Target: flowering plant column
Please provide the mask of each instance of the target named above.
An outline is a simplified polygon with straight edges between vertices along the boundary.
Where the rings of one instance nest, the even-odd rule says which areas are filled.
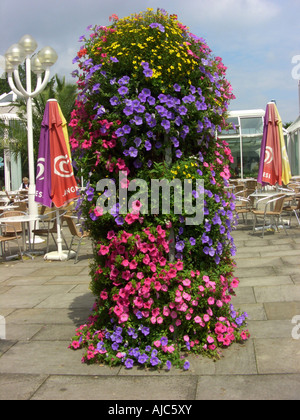
[[[234,200],[226,188],[230,174],[229,166],[233,159],[227,143],[216,138],[224,126],[229,101],[234,98],[221,58],[212,56],[211,51],[203,39],[192,34],[176,17],[160,9],[148,11],[120,19],[114,14],[110,26],[98,26],[91,29],[90,35],[81,37],[83,44],[75,60],[79,68],[74,74],[80,91],[70,124],[73,128],[73,135],[70,140],[77,171],[87,182],[87,187],[79,202],[79,210],[84,216],[95,245],[94,261],[91,265],[91,288],[96,297],[94,308],[89,320],[77,330],[70,348],[85,348],[83,360],[90,363],[124,364],[127,369],[136,365],[170,368],[172,364],[187,369],[189,364],[186,358],[189,353],[203,354],[218,358],[220,350],[234,342],[248,339],[249,333],[244,329],[247,315],[236,311],[230,302],[239,281],[233,275],[235,247],[231,234],[234,223]],[[203,206],[201,222],[189,223],[193,218],[191,212],[201,197]],[[157,185],[174,186],[174,192],[169,195],[161,187],[155,201],[152,192]],[[186,202],[185,188],[190,188],[190,207]]]

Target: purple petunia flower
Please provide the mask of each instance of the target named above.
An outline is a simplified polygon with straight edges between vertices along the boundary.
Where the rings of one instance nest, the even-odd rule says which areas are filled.
[[[110,100],[110,102],[112,106],[116,106],[116,105],[120,104],[120,101],[118,97],[117,96],[113,96]]]
[[[167,120],[162,120],[161,125],[161,126],[165,128],[165,130],[169,130],[170,128],[170,122]]]
[[[145,336],[149,335],[150,331],[151,330],[147,327],[141,326],[141,328],[140,328],[143,335]]]
[[[160,103],[166,103],[168,99],[168,97],[164,94],[160,93],[162,94],[159,94],[158,98],[160,101]]]
[[[187,108],[184,106],[180,106],[178,110],[179,114],[182,115],[186,115],[187,113]]]
[[[165,28],[162,24],[155,22],[152,23],[148,26],[151,28],[157,28],[160,30],[158,31],[165,32]]]
[[[157,105],[155,108],[161,117],[165,117],[167,114],[167,110],[161,105]]]
[[[188,370],[190,368],[190,364],[187,360],[184,364],[183,368],[184,370]]]
[[[150,360],[150,364],[153,366],[155,366],[159,364],[160,362],[160,360],[156,357],[152,357]]]
[[[138,137],[136,138],[135,138],[134,142],[137,148],[138,147],[141,145],[142,140]]]
[[[138,153],[137,149],[133,148],[135,147],[130,147],[129,150],[129,156],[133,157],[137,157]]]
[[[126,95],[128,92],[128,88],[126,86],[122,86],[118,89],[118,93],[122,96]]]
[[[183,122],[181,117],[179,116],[177,116],[174,122],[176,122],[174,123],[178,126],[182,125],[182,121]]]
[[[98,93],[99,93],[100,87],[100,83],[96,83],[93,87],[92,90],[93,92]]]
[[[179,158],[183,155],[182,154],[181,150],[178,149],[178,151],[177,149],[175,154],[177,158]]]
[[[146,77],[152,77],[153,73],[153,71],[149,68],[144,68],[144,71],[143,72]]]
[[[193,246],[197,243],[196,242],[195,238],[191,237],[190,238],[189,240],[191,245]]]
[[[124,224],[124,221],[123,217],[119,216],[118,215],[115,219],[116,224],[120,226]]]
[[[170,370],[172,366],[172,363],[168,360],[167,359],[166,366],[167,370]]]
[[[142,312],[140,311],[138,311],[136,312],[136,316],[138,319],[142,319],[143,317]]]
[[[182,99],[183,102],[186,103],[191,103],[195,101],[195,97],[194,96],[190,94],[191,95],[184,96]]]
[[[176,82],[173,86],[174,90],[177,92],[181,91],[181,89],[180,84],[179,86]]]
[[[136,125],[142,125],[143,123],[143,119],[139,116],[135,115],[133,119],[134,120],[130,120]]]
[[[149,151],[152,149],[152,145],[150,141],[146,140],[145,143],[145,148],[148,152]]]
[[[161,341],[161,345],[163,346],[167,346],[168,342],[168,338],[163,336],[160,341]]]
[[[185,247],[185,245],[184,241],[180,241],[176,243],[175,247],[178,252],[179,252],[183,251],[184,247]]]
[[[93,221],[97,220],[97,216],[92,212],[90,214],[90,219]]]
[[[138,357],[138,361],[140,364],[144,364],[149,358],[149,356],[144,353],[142,354]]]
[[[131,131],[131,127],[127,125],[124,125],[123,128],[123,130],[125,134],[129,134]]]
[[[150,89],[146,88],[145,87],[142,91],[143,95],[145,95],[147,97],[151,95],[151,93]]]
[[[122,127],[118,128],[115,132],[116,136],[118,137],[122,137],[124,135],[124,131]]]
[[[125,363],[125,367],[128,369],[132,368],[134,363],[135,362],[131,359],[129,358],[127,359],[126,359]]]
[[[201,133],[203,130],[204,126],[202,122],[200,121],[198,121],[197,132],[197,133]]]
[[[173,136],[169,138],[171,139],[170,140],[172,141],[175,148],[179,147],[179,142],[177,138]]]
[[[124,76],[118,80],[118,84],[120,85],[124,85],[129,83],[130,79],[128,76]]]
[[[155,105],[155,101],[156,102],[154,97],[150,96],[147,97],[147,103],[148,101],[149,105]]]
[[[123,109],[123,113],[128,116],[133,114],[133,107],[131,106],[127,106]]]
[[[142,162],[138,159],[136,159],[133,163],[134,167],[137,169],[141,168],[142,166]]]
[[[117,351],[119,347],[119,344],[115,342],[114,342],[111,347],[112,347],[113,350]]]
[[[205,235],[205,232],[202,236],[201,241],[202,239],[202,244],[208,243],[210,238],[208,237],[210,236]]]

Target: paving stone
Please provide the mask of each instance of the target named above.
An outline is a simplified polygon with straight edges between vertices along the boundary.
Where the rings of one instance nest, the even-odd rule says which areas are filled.
[[[144,375],[146,376],[120,376],[116,377],[110,376],[93,377],[75,376],[68,376],[64,377],[58,376],[52,376],[46,380],[32,398],[34,400],[135,400],[151,400],[158,401],[162,399],[170,401],[181,401],[195,399],[195,391],[197,384],[197,378],[189,375],[179,377],[175,375],[170,381],[170,377]]]
[[[263,258],[252,258],[246,257],[248,258],[237,258],[238,269],[240,270],[242,269],[255,267],[258,268],[263,267],[263,268],[279,266],[283,264],[282,260],[278,257],[268,258],[267,260]]]
[[[248,328],[251,333],[251,338],[253,339],[260,338],[258,339],[271,338],[280,338],[282,337],[287,338],[291,338],[291,331],[292,327],[291,320],[287,319],[288,320],[267,320],[259,321],[249,320],[248,324]]]
[[[37,277],[33,277],[29,275],[30,276],[12,276],[7,279],[2,283],[6,286],[31,286],[47,284],[51,280],[53,276],[49,275],[50,276]]]
[[[296,315],[300,315],[300,303],[299,301],[297,302],[268,302],[263,304],[267,318],[267,319],[272,320],[290,320]]]
[[[68,348],[70,341],[30,341],[28,342],[19,342],[14,345],[5,352],[0,359],[0,374],[5,373],[38,374],[56,374],[67,375],[71,373],[81,375],[117,375],[120,368],[111,368],[107,366],[89,365],[80,363],[83,354],[81,350],[75,351]]]
[[[76,308],[76,295],[79,299],[77,301],[81,301],[79,308],[80,307],[87,307],[91,308],[94,304],[95,298],[91,293],[85,295],[84,303],[81,295],[79,294],[77,295],[73,293],[66,293],[64,294],[53,294],[45,299],[40,303],[35,306],[38,308],[60,308],[58,309],[65,308]]]
[[[276,286],[270,286],[254,287],[254,291],[255,297],[257,302],[282,302],[280,301],[290,302],[300,300],[300,285],[278,285]]]
[[[289,339],[285,338],[271,338],[255,339],[254,341],[257,364],[258,372],[260,374],[291,374],[300,373],[300,340],[296,340],[291,337]],[[293,327],[291,323],[291,335]]]
[[[238,278],[247,277],[258,277],[262,278],[266,276],[270,277],[276,275],[275,267],[270,266],[266,266],[258,267],[258,269],[255,265],[251,267],[247,267],[247,269],[243,268],[237,267],[234,272],[235,274]],[[284,275],[288,274],[284,271],[284,267],[280,269],[283,272],[279,274]],[[279,273],[279,269],[278,270],[278,275]]]
[[[242,287],[237,289],[236,290],[236,296],[232,298],[232,302],[234,305],[235,306],[247,303],[256,303],[254,292],[252,287]]]
[[[276,400],[300,400],[300,387],[299,389],[300,377],[299,373],[289,375],[231,375],[209,376],[199,376],[198,385],[195,400]]]
[[[0,374],[0,400],[28,400],[34,394],[47,378],[47,375],[34,375],[12,374]]]
[[[40,286],[19,286],[17,291],[13,288],[9,289],[6,293],[0,295],[0,308],[10,307],[19,308],[30,308],[37,305],[47,298],[55,293],[67,293],[70,289],[70,285],[42,285]]]
[[[265,310],[264,306],[265,305],[256,303],[254,304],[242,303],[242,307],[241,309],[237,303],[233,301],[234,305],[237,310],[242,310],[242,312],[246,312],[248,315],[248,319],[251,320],[267,320],[267,316]]]
[[[78,325],[79,322],[84,323],[87,319],[91,312],[89,307],[79,307],[73,308],[54,309],[52,308],[36,308],[22,309],[16,310],[6,317],[7,326],[12,323],[23,325],[30,324],[54,325],[63,324],[67,324]]]
[[[241,374],[245,375],[252,374],[257,374],[257,369],[256,362],[255,351],[252,339],[251,338],[244,344],[233,344],[230,348],[223,351],[223,355],[219,362],[218,360],[215,365],[215,375],[225,375],[232,374],[230,375]]]
[[[47,281],[47,284],[69,284],[69,283],[78,285],[79,284],[89,284],[91,281],[91,277],[87,274],[78,274],[80,275],[68,276],[57,276],[53,277]]]
[[[272,275],[274,276],[254,277],[242,277],[241,282],[240,280],[239,288],[247,287],[262,286],[272,286],[288,284],[294,284],[293,280],[292,280],[291,276],[280,276]]]

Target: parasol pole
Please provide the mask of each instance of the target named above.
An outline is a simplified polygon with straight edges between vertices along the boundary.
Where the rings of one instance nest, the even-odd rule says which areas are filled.
[[[74,258],[76,254],[75,251],[69,250],[63,250],[62,247],[62,237],[61,230],[62,232],[61,220],[60,211],[57,207],[56,209],[56,213],[57,233],[57,251],[53,251],[48,253],[44,255],[44,260],[63,261],[65,261],[69,259]]]

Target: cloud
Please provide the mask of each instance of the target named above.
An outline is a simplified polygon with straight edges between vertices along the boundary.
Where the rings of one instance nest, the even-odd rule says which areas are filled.
[[[51,3],[41,0],[0,0],[0,36],[3,41],[0,46],[0,55],[4,55],[7,48],[13,43],[18,41],[24,34],[29,33],[36,38],[40,48],[49,44],[58,52],[58,61],[51,71],[72,80],[69,74],[77,67],[71,64],[80,46],[78,40],[80,36],[87,33],[86,29],[88,25],[109,25],[109,15],[116,13],[120,18],[144,10],[149,7],[155,10],[159,7],[177,15],[180,22],[189,27],[192,32],[206,40],[214,55],[222,57],[224,63],[228,68],[227,75],[238,99],[231,104],[235,108],[240,107],[244,109],[254,108],[265,108],[265,102],[276,98],[282,106],[285,120],[295,119],[298,115],[298,94],[297,83],[292,77],[292,56],[300,55],[299,34],[299,26],[300,4],[299,0],[220,0],[107,0],[52,0]]]

